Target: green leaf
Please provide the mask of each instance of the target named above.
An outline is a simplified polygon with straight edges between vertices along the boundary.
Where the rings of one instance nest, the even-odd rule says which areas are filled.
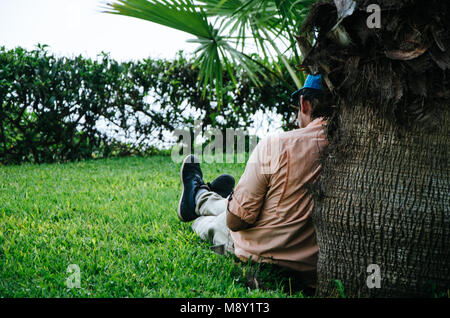
[[[270,1],[250,0],[181,0],[117,0],[107,4],[105,12],[138,18],[149,21],[188,33],[197,38],[187,41],[200,44],[195,52],[197,57],[195,63],[200,67],[199,80],[202,85],[202,96],[206,97],[208,86],[215,91],[218,101],[222,103],[223,93],[223,80],[224,70],[229,73],[233,83],[237,83],[229,65],[231,62],[240,64],[255,85],[260,85],[260,77],[265,77],[269,74],[274,75],[284,82],[289,81],[283,77],[280,65],[275,62],[280,61],[287,69],[291,79],[298,89],[303,83],[303,73],[297,74],[288,61],[290,55],[295,57],[295,63],[300,65],[301,59],[296,47],[296,41],[293,35],[297,32],[308,10],[309,5],[315,0],[274,0]],[[243,51],[249,46],[254,44],[263,57],[262,61],[257,61]],[[279,48],[280,43],[284,49]]]

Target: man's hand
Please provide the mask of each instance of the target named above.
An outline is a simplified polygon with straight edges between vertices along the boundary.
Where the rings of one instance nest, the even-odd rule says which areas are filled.
[[[238,217],[231,213],[232,212],[227,211],[227,216],[226,220],[227,226],[230,230],[234,232],[246,229],[251,225],[247,223]]]

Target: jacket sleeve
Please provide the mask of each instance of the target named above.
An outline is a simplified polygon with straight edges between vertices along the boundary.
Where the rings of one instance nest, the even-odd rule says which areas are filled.
[[[268,189],[270,178],[270,168],[271,164],[270,159],[271,157],[268,152],[268,140],[267,138],[260,141],[251,154],[246,166],[245,170],[238,183],[228,203],[228,211],[250,225],[254,223],[257,219],[261,210]]]

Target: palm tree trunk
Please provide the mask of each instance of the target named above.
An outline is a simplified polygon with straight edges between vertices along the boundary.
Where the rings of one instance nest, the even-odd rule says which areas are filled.
[[[330,147],[323,157],[323,171],[319,183],[320,195],[315,201],[313,216],[319,249],[318,270],[318,296],[379,297],[430,296],[447,296],[450,292],[450,174],[449,160],[450,138],[450,21],[446,18],[450,13],[450,7],[440,0],[356,0],[356,7],[353,13],[340,9],[349,7],[353,0],[335,1],[328,0],[315,3],[302,29],[303,34],[312,34],[316,39],[315,46],[307,49],[303,65],[323,74],[335,110],[328,122]],[[380,8],[381,24],[379,28],[373,28],[367,24],[369,14],[365,7],[375,3]],[[343,37],[332,32],[337,24],[347,41],[341,41]],[[299,45],[306,43],[299,36]]]
[[[329,296],[338,295],[336,279],[343,284],[345,294],[352,297],[429,296],[447,294],[450,287],[450,179],[449,175],[450,123],[450,113],[447,107],[437,128],[426,133],[419,126],[406,130],[399,129],[396,124],[373,112],[372,108],[353,105],[349,107],[343,106],[339,120],[340,134],[339,143],[335,145],[325,162],[321,182],[325,196],[322,200],[317,200],[313,216],[319,248],[318,272],[319,276],[318,296]],[[380,271],[380,288],[366,283],[371,273],[366,270],[370,264],[378,264]]]

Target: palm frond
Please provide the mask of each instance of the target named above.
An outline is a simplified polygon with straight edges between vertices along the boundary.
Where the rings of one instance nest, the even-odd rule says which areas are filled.
[[[222,100],[224,67],[235,84],[236,82],[230,66],[233,63],[239,64],[256,86],[260,84],[260,79],[268,73],[275,74],[284,81],[280,66],[277,65],[277,61],[285,65],[297,87],[303,83],[303,75],[297,76],[284,55],[273,39],[284,44],[286,50],[293,52],[297,62],[300,63],[300,55],[296,49],[294,35],[298,29],[302,14],[306,13],[308,5],[315,0],[197,0],[114,0],[106,5],[105,12],[142,19],[162,25],[188,33],[197,38],[188,41],[200,44],[195,52],[196,58],[195,62],[199,67],[199,80],[203,86],[203,96],[206,96],[208,86],[215,90],[219,104]],[[252,41],[256,47],[263,55],[263,61],[274,61],[274,68],[269,68],[254,59],[243,52],[248,42]],[[275,57],[271,54],[275,50]]]
[[[211,38],[212,34],[212,28],[207,19],[206,14],[201,7],[194,5],[193,1],[189,0],[115,0],[114,2],[106,4],[106,13],[117,14],[142,19],[175,29],[203,38]]]

